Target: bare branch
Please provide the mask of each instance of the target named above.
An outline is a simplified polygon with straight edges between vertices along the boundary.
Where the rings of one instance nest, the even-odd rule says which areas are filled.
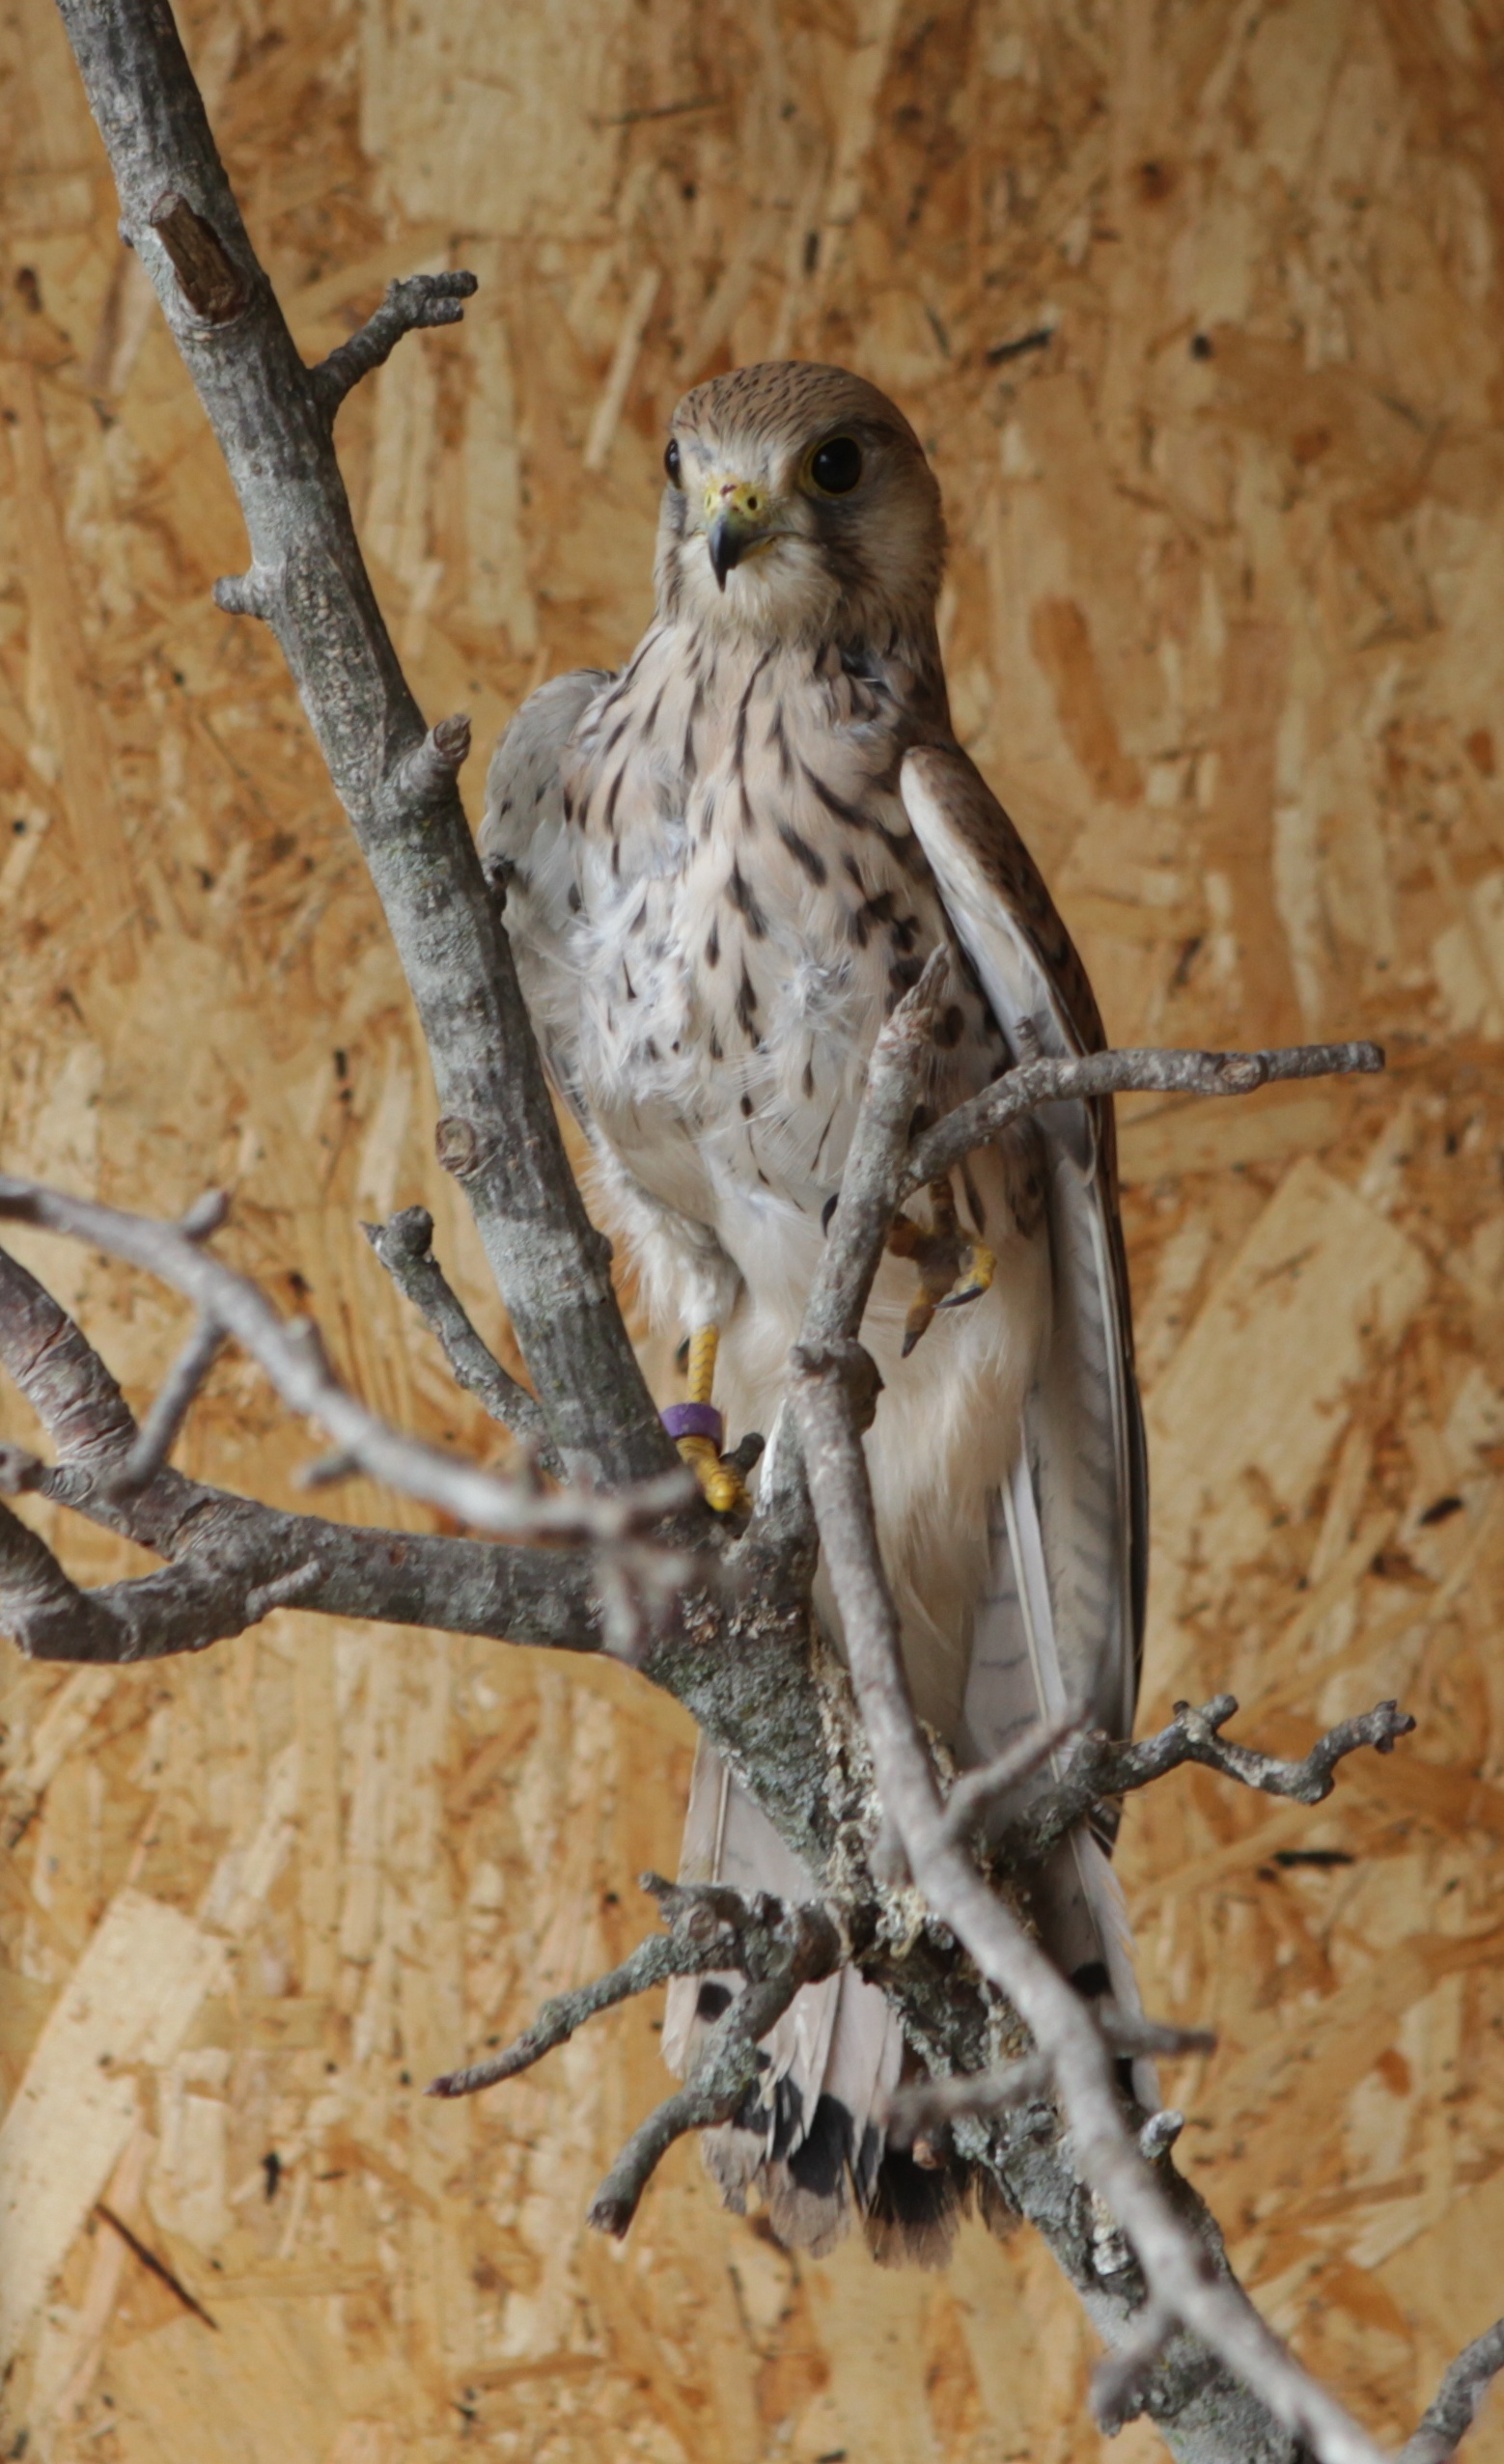
[[[1396,2458],[1396,2464],[1448,2464],[1475,2421],[1493,2380],[1504,2368],[1504,2319],[1499,2320],[1462,2351],[1447,2369],[1440,2388],[1414,2433]]]
[[[463,1539],[351,1526],[281,1511],[195,1481],[164,1466],[141,1491],[122,1498],[113,1478],[134,1442],[137,1428],[115,1381],[72,1321],[20,1263],[0,1250],[0,1358],[59,1448],[60,1463],[51,1470],[19,1446],[0,1450],[0,1492],[34,1490],[179,1564],[179,1577],[143,1577],[155,1588],[138,1599],[133,1583],[78,1593],[45,1553],[45,1566],[25,1551],[28,1571],[0,1620],[24,1649],[40,1641],[49,1656],[133,1659],[197,1649],[240,1631],[290,1599],[326,1613],[588,1651],[601,1647],[601,1612],[593,1554],[560,1549],[536,1552]],[[22,1545],[11,1537],[11,1564],[19,1568]],[[12,1621],[17,1597],[25,1633]]]
[[[124,1496],[147,1486],[166,1461],[192,1403],[225,1343],[225,1331],[212,1317],[202,1316],[169,1371],[137,1437],[114,1480],[117,1490]]]
[[[313,388],[330,420],[353,386],[384,363],[400,340],[411,331],[457,323],[463,318],[463,302],[478,291],[477,276],[464,270],[412,275],[390,283],[381,304],[359,330],[334,349],[310,372]]]
[[[931,1905],[1026,2025],[1050,2069],[1071,2137],[1073,2163],[1130,2243],[1152,2299],[1202,2340],[1323,2464],[1379,2464],[1379,2450],[1340,2405],[1301,2369],[1202,2241],[1169,2203],[1118,2107],[1107,2049],[1087,2008],[961,1849],[943,1841],[943,1806],[906,1689],[895,1606],[882,1569],[858,1428],[875,1372],[863,1373],[855,1344],[805,1344],[795,1350],[792,1393],[823,1552],[840,1613],[852,1679],[872,1751],[881,1798],[904,1841],[915,1879]]]
[[[689,2079],[639,2125],[605,2179],[588,2213],[592,2227],[619,2237],[627,2233],[651,2174],[677,2138],[731,2119],[755,2086],[763,2059],[758,2049],[803,1983],[830,1974],[846,1955],[842,1930],[827,1911],[818,1906],[791,1907],[763,1894],[750,1900],[725,1887],[673,1885],[647,1873],[642,1884],[656,1896],[671,1931],[643,1943],[621,1966],[590,1983],[550,2001],[522,2038],[487,2060],[431,2082],[428,2094],[448,2098],[467,2094],[519,2074],[599,2012],[674,1977],[728,1970],[745,1975],[745,1987],[706,2034]]]
[[[889,1230],[904,1201],[1020,1118],[1053,1102],[1136,1090],[1229,1094],[1250,1092],[1274,1079],[1380,1070],[1384,1060],[1379,1046],[1363,1042],[1304,1046],[1242,1054],[1136,1050],[1095,1054],[1072,1060],[1028,1059],[909,1144],[909,1131],[948,973],[947,955],[938,951],[879,1032],[870,1064],[862,1130],[853,1140],[803,1319],[800,1342],[819,1344],[857,1335]],[[788,1539],[804,1529],[808,1517],[792,1428],[785,1426],[763,1472],[753,1544],[766,1533]]]
[[[687,2083],[656,2107],[635,2132],[606,2176],[589,2209],[587,2221],[596,2229],[621,2239],[627,2233],[651,2175],[672,2145],[693,2130],[714,2127],[733,2118],[756,2084],[761,2061],[759,2045],[788,2008],[800,1985],[814,1975],[827,1973],[792,1959],[784,1975],[747,1983],[707,2034]]]
[[[619,2238],[627,2233],[650,2177],[673,2142],[693,2130],[713,2127],[734,2118],[754,2088],[765,2060],[758,2048],[792,2003],[801,1985],[830,1974],[845,1955],[841,1933],[826,1911],[817,1907],[790,1908],[766,1901],[750,1903],[757,1915],[739,1937],[736,1961],[715,1963],[744,1966],[748,1978],[743,1989],[707,2032],[688,2080],[640,2125],[609,2172],[587,2214],[592,2227]]]
[[[1081,1728],[1086,1713],[1079,1705],[1072,1704],[1054,1721],[1038,1723],[990,1762],[959,1775],[946,1800],[942,1833],[946,1844],[960,1844],[974,1835],[995,1804],[1037,1771]]]
[[[425,2092],[433,2097],[452,2098],[472,2094],[521,2073],[568,2039],[592,2017],[676,1976],[702,1974],[727,1961],[723,1945],[691,1941],[676,1935],[656,1935],[644,1942],[616,1969],[581,1987],[547,2001],[531,2028],[515,2043],[473,2064],[434,2078]]]
[[[1019,1118],[1054,1101],[1093,1099],[1128,1092],[1159,1092],[1212,1096],[1245,1094],[1271,1081],[1339,1074],[1373,1074],[1385,1067],[1383,1049],[1369,1041],[1355,1041],[1235,1053],[1133,1049],[1101,1052],[1069,1060],[1026,1060],[918,1137],[905,1158],[898,1202],[951,1169],[976,1147],[989,1143]]]
[[[365,331],[312,373],[302,364],[236,206],[166,0],[60,0],[61,14],[119,189],[123,225],[149,274],[225,458],[250,534],[251,569],[217,597],[265,618],[276,632],[335,785],[361,844],[423,1025],[443,1120],[462,1125],[456,1165],[556,1444],[569,1471],[603,1488],[667,1472],[676,1460],[630,1346],[611,1285],[608,1245],[590,1224],[564,1151],[499,914],[485,882],[449,762],[417,759],[428,735],[371,589],[331,440],[332,401],[409,325],[453,314],[467,278],[450,274],[401,287]]]
[[[1391,1700],[1331,1728],[1298,1761],[1267,1756],[1222,1738],[1217,1732],[1239,1708],[1236,1697],[1223,1694],[1200,1708],[1177,1703],[1171,1722],[1155,1735],[1132,1743],[1116,1743],[1098,1730],[1083,1735],[1063,1776],[1012,1821],[994,1844],[999,1862],[1008,1865],[1033,1865],[1102,1802],[1153,1784],[1180,1765],[1193,1761],[1259,1791],[1314,1806],[1332,1792],[1335,1769],[1342,1759],[1367,1746],[1387,1755],[1398,1738],[1413,1731],[1416,1722]]]
[[[1152,2299],[1139,2314],[1134,2334],[1113,2352],[1101,2358],[1094,2370],[1091,2391],[1092,2411],[1104,2435],[1112,2437],[1142,2411],[1149,2376],[1176,2325],[1172,2312]]]
[[[535,1398],[503,1369],[481,1339],[432,1254],[433,1219],[427,1209],[414,1205],[396,1214],[385,1224],[361,1226],[380,1263],[438,1341],[458,1383],[480,1400],[490,1417],[528,1444],[541,1467],[562,1479],[564,1468],[549,1439],[545,1418]]]
[[[156,1276],[181,1292],[254,1357],[291,1408],[324,1427],[341,1454],[367,1474],[479,1528],[509,1538],[610,1541],[653,1526],[696,1498],[695,1482],[682,1466],[634,1489],[604,1496],[578,1489],[550,1497],[496,1477],[391,1428],[347,1392],[329,1368],[317,1329],[308,1320],[284,1320],[255,1284],[219,1260],[176,1224],[138,1217],[9,1176],[0,1176],[0,1219],[18,1220],[79,1238]]]
[[[889,1229],[899,1205],[899,1160],[906,1145],[914,1108],[949,971],[949,955],[938,949],[879,1031],[870,1065],[859,1133],[849,1151],[838,1203],[826,1228],[826,1239],[805,1306],[800,1341],[813,1345],[856,1336]],[[749,1554],[765,1543],[789,1546],[809,1529],[809,1509],[794,1424],[785,1413],[765,1460],[749,1541]]]
[[[839,1963],[843,1952],[840,1932],[827,1913],[817,1907],[792,1909],[766,1893],[750,1898],[723,1885],[674,1884],[651,1870],[640,1877],[641,1887],[657,1900],[668,1932],[649,1937],[621,1966],[585,1985],[549,2001],[522,2038],[482,2062],[433,2080],[426,2092],[445,2099],[472,2093],[528,2069],[596,2014],[675,1977],[727,1969],[760,1980],[784,1969],[793,1955],[809,1964],[823,1958],[822,1975]]]
[[[997,2071],[919,2081],[896,2090],[888,2108],[891,2133],[905,2143],[934,2134],[966,2118],[988,2118],[1050,2094],[1053,2082],[1049,2064],[1041,2054],[1030,2054]],[[1212,2033],[1164,2025],[1106,2006],[1091,2014],[1114,2057],[1175,2057],[1214,2052],[1217,2038]]]

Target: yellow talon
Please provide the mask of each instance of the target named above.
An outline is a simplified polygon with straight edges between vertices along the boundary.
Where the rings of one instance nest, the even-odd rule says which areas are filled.
[[[903,1350],[905,1358],[912,1351],[939,1308],[955,1308],[981,1297],[991,1286],[996,1270],[995,1254],[982,1243],[968,1240],[960,1230],[952,1184],[947,1177],[930,1184],[932,1226],[927,1229],[901,1215],[890,1231],[887,1246],[895,1254],[915,1261],[920,1285],[906,1315]]]
[[[982,1295],[990,1288],[995,1274],[996,1260],[994,1253],[981,1243],[970,1244],[970,1263],[960,1280],[939,1305],[943,1307],[957,1307]]]

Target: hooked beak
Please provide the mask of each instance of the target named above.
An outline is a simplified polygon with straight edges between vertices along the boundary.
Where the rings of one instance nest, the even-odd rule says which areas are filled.
[[[767,489],[756,484],[715,477],[707,485],[704,504],[705,527],[710,562],[719,589],[724,593],[727,575],[744,557],[768,543],[770,504]]]

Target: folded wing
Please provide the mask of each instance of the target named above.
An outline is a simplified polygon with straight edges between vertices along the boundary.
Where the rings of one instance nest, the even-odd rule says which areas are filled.
[[[1117,1189],[1111,1102],[1069,1102],[1043,1109],[1051,1260],[1051,1325],[1025,1410],[1022,1450],[1013,1478],[993,1506],[992,1583],[977,1616],[960,1755],[967,1763],[989,1759],[1036,1718],[1080,1702],[1092,1722],[1122,1737],[1131,1732],[1141,1659],[1147,1537],[1147,1479]],[[920,746],[905,755],[901,779],[905,809],[935,876],[953,927],[1016,1058],[1075,1055],[1104,1046],[1102,1024],[1080,959],[1017,831],[967,756],[957,747]],[[1116,1995],[1134,1999],[1121,1899],[1100,1849],[1110,1845],[1110,1825],[1100,1844],[1082,1837],[1049,1878],[1042,1919],[1054,1953],[1071,1973],[1105,1964]]]

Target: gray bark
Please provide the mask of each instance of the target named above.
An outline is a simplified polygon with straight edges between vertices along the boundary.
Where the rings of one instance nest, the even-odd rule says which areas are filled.
[[[610,1289],[608,1243],[589,1223],[567,1165],[501,923],[483,878],[451,767],[419,757],[427,734],[371,588],[331,439],[334,405],[349,380],[349,345],[320,372],[305,369],[242,225],[166,0],[60,0],[61,13],[116,180],[124,232],[142,259],[225,458],[245,519],[252,560],[248,574],[219,595],[273,627],[373,877],[428,1039],[440,1105],[440,1152],[462,1183],[557,1447],[568,1466],[605,1484],[665,1471],[674,1461]],[[378,340],[388,349],[404,320],[387,316]]]

